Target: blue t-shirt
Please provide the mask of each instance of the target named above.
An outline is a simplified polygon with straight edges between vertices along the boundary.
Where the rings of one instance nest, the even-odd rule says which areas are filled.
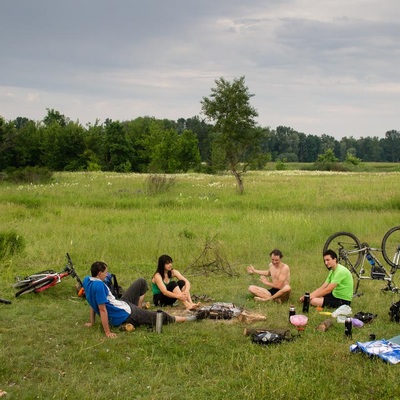
[[[111,292],[104,282],[97,278],[86,276],[82,282],[85,292],[86,299],[97,315],[100,315],[99,309],[98,305],[105,304],[107,310],[109,322],[113,326],[118,326],[125,322],[128,317],[131,313],[131,308],[126,302],[116,299],[111,293]]]

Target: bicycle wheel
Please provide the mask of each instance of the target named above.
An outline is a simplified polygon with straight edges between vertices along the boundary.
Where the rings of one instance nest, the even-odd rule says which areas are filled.
[[[396,226],[387,231],[382,240],[382,246],[381,244],[382,252],[383,256],[385,260],[391,267],[398,268],[400,267],[400,226]]]
[[[17,292],[16,291],[15,297],[18,297],[23,294],[30,293],[40,288],[50,284],[54,282],[54,278],[53,277],[49,277],[47,278],[32,282],[29,286],[22,289]]]
[[[350,270],[355,269],[361,264],[363,253],[359,250],[362,248],[359,240],[354,234],[347,232],[337,232],[330,236],[325,243],[323,250],[323,254],[326,250],[330,249],[334,250],[338,256],[338,262],[345,266]]]

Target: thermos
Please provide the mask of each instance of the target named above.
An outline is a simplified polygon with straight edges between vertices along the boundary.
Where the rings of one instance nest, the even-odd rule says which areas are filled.
[[[293,305],[291,305],[289,309],[289,321],[290,323],[290,318],[291,316],[296,314],[295,309]]]
[[[162,333],[163,319],[163,314],[162,310],[158,309],[156,315],[156,333]]]
[[[310,299],[310,293],[306,292],[304,296],[303,305],[303,313],[308,313],[309,309]]]

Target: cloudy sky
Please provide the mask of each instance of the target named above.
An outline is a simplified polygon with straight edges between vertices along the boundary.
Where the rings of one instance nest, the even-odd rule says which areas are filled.
[[[209,96],[217,78],[223,77],[228,80],[243,76],[252,96],[251,103],[259,112],[258,124],[265,127],[287,126],[306,134],[361,137],[372,136],[384,137],[387,130],[400,130],[400,0],[99,0],[0,0],[0,115],[8,121],[20,116],[42,121],[48,108],[53,108],[73,120],[84,124],[106,119],[129,120],[144,115],[173,119],[202,116],[200,103],[203,96]]]

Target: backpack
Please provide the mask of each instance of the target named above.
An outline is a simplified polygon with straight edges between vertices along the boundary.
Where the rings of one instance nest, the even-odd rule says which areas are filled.
[[[400,322],[400,301],[397,302],[392,304],[389,311],[390,320],[398,323]]]
[[[111,274],[110,272],[104,281],[104,282],[108,287],[116,299],[120,299],[122,297],[123,291],[122,287],[120,286],[119,285],[115,274]]]
[[[289,330],[279,329],[267,329],[262,331],[256,330],[251,333],[251,337],[252,343],[266,345],[274,344],[278,344],[287,341],[291,341],[294,337],[291,335]]]
[[[354,318],[359,320],[363,322],[364,323],[369,323],[373,321],[377,316],[377,314],[375,314],[368,312],[364,312],[360,311],[354,315]]]

